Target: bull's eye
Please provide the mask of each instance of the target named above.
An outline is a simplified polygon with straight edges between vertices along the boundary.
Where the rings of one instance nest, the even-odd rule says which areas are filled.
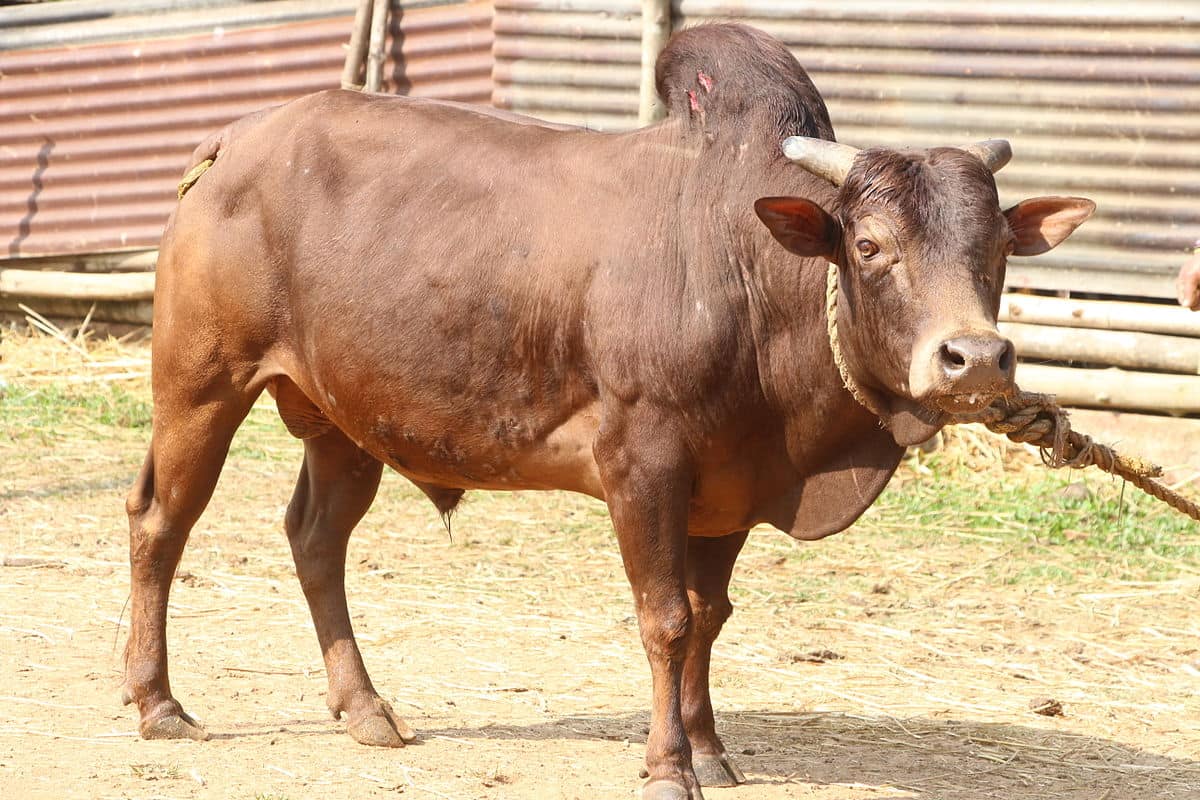
[[[879,246],[867,238],[860,238],[855,243],[855,247],[861,258],[868,260],[879,253]]]

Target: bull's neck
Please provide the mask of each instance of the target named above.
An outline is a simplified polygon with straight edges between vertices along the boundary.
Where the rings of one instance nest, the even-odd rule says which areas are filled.
[[[684,254],[686,271],[707,270],[725,274],[725,284],[736,286],[746,309],[745,334],[753,348],[763,399],[784,418],[810,417],[815,413],[858,425],[878,426],[878,421],[854,401],[839,376],[825,330],[825,286],[827,262],[823,259],[797,257],[778,244],[754,213],[754,201],[763,196],[801,196],[830,209],[836,189],[783,158],[776,136],[748,129],[726,139],[706,140],[669,121],[611,138],[613,160],[637,166],[641,184],[675,207],[655,236],[671,240],[666,251]]]
[[[754,164],[744,155],[738,177],[725,186],[725,201],[738,234],[729,239],[735,244],[729,258],[736,264],[745,289],[749,317],[748,328],[756,349],[763,395],[786,420],[821,418],[832,428],[879,427],[879,420],[855,401],[838,372],[827,331],[827,286],[828,262],[825,258],[803,258],[789,252],[772,237],[753,211],[754,201],[763,196],[796,196],[806,198],[831,211],[837,189],[768,149],[754,148],[767,153]]]

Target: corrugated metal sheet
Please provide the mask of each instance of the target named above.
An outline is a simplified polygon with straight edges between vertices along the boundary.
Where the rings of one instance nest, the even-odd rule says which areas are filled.
[[[260,27],[229,29],[229,8],[186,13],[176,19],[182,27],[194,24],[193,14],[203,14],[208,28],[200,35],[77,46],[0,52],[0,233],[4,238],[0,259],[156,247],[190,151],[210,132],[248,112],[338,84],[352,22],[352,2],[306,2],[256,3],[250,16],[239,6],[236,19],[263,20],[266,13],[304,15],[316,7],[325,18]],[[491,92],[492,11],[490,1],[417,8],[402,6],[393,20],[384,91],[488,103]],[[158,18],[155,30],[168,30]]]
[[[261,2],[242,0],[58,0],[0,8],[0,50],[29,49],[88,44],[109,41],[130,41],[166,36],[180,36],[192,33],[208,33],[215,27],[233,28],[286,23],[353,13],[353,0],[331,0],[323,3],[310,0],[268,0]]]
[[[1059,249],[1033,259],[1013,259],[1009,284],[1165,297],[1173,296],[1172,281],[1185,249],[1200,233],[1200,32],[1200,2],[962,2],[947,0],[795,0],[680,0],[674,4],[676,28],[723,17],[737,19],[767,30],[787,42],[825,96],[840,140],[860,146],[879,144],[925,146],[1004,136],[1014,144],[1015,160],[997,176],[1005,203],[1040,194],[1080,194],[1098,201],[1099,215]],[[640,4],[629,0],[496,0],[495,105],[600,130],[636,126]]]

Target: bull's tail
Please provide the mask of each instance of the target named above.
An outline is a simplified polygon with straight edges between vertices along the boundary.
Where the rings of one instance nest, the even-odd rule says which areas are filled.
[[[178,185],[178,198],[181,200],[207,170],[212,167],[220,152],[228,143],[231,135],[239,125],[240,120],[210,135],[197,146],[189,160],[189,168]]]
[[[208,158],[197,164],[188,171],[178,185],[178,198],[181,200],[186,193],[198,180],[215,162],[215,158]]]

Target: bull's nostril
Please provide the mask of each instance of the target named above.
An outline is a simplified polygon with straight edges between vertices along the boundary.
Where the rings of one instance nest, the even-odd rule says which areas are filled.
[[[1011,342],[1006,342],[1005,346],[998,361],[998,365],[1001,371],[1007,373],[1013,365],[1014,353],[1014,348]]]
[[[966,359],[962,352],[952,347],[947,343],[941,345],[941,357],[944,364],[956,368],[961,368],[966,366]]]

